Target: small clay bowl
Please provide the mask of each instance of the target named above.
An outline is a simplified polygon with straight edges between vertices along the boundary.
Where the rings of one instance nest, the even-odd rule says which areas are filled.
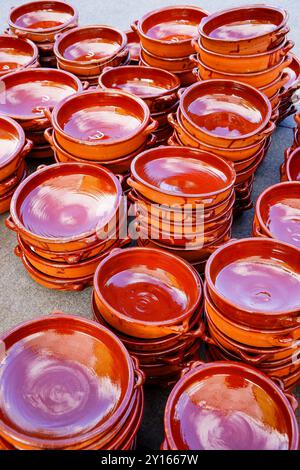
[[[131,176],[128,180],[128,184],[151,201],[166,205],[181,204],[204,204],[208,207],[216,205],[229,197],[235,181],[235,172],[232,165],[217,156],[186,147],[160,147],[148,150],[135,157],[131,165]]]
[[[15,34],[20,37],[29,39],[35,42],[53,42],[57,33],[66,29],[76,26],[78,21],[78,13],[76,9],[67,3],[60,1],[54,1],[36,1],[27,3],[11,9],[9,16],[8,22],[10,30]]]
[[[9,228],[19,233],[24,241],[30,245],[47,251],[62,252],[74,251],[88,248],[100,242],[102,236],[106,238],[107,234],[104,230],[117,215],[120,208],[122,189],[119,180],[110,172],[102,167],[90,164],[67,163],[69,164],[56,164],[44,167],[31,175],[19,186],[15,193],[11,206],[11,215],[6,222]]]
[[[116,90],[103,91],[103,90],[81,92],[75,96],[64,99],[54,108],[51,118],[49,112],[47,115],[52,122],[58,144],[69,153],[77,157],[93,160],[110,160],[123,157],[135,151],[145,143],[149,134],[157,128],[157,123],[151,120],[148,106],[141,99],[130,94]],[[83,120],[86,125],[82,126]]]
[[[261,53],[272,49],[282,41],[290,30],[287,25],[288,15],[286,10],[275,6],[261,5],[246,5],[235,8],[223,10],[210,15],[202,20],[199,26],[199,31],[202,43],[209,51],[225,54],[245,55]]]
[[[125,32],[127,39],[127,48],[129,49],[130,57],[130,61],[131,65],[138,65],[139,61],[140,53],[141,48],[139,35],[135,31],[131,30],[129,30]]]
[[[62,71],[44,68],[38,68],[34,69],[26,69],[8,74],[0,78],[0,114],[14,118],[22,124],[25,122],[28,130],[39,130],[35,126],[37,120],[45,118],[43,110],[48,107],[52,107],[58,102],[64,98],[82,90],[82,85],[79,79],[72,74]]]
[[[290,181],[300,181],[300,148],[296,148],[291,154],[286,163],[286,171],[287,179]]]
[[[299,233],[300,225],[300,181],[290,181],[281,183],[268,187],[259,197],[256,204],[255,217],[257,224],[257,235],[270,237],[290,244],[300,248],[300,237]],[[299,300],[299,308],[300,306],[300,298]]]
[[[193,48],[191,44],[191,40],[199,35],[197,29],[203,17],[207,16],[207,12],[195,6],[169,6],[153,11],[147,14],[140,20],[132,24],[132,29],[138,33],[141,43],[145,50],[157,56],[168,58],[172,58],[188,56],[192,52]]]
[[[270,121],[272,113],[271,105],[266,96],[251,86],[237,82],[226,80],[211,80],[196,83],[181,94],[179,107],[183,126],[195,137],[204,143],[218,147],[229,148],[241,148],[256,143],[269,136],[275,130],[275,125]]]
[[[0,119],[0,146],[1,150],[0,157],[0,182],[11,176],[17,169],[20,163],[31,149],[32,145],[31,141],[26,141],[24,132],[21,126],[13,120],[7,117],[1,116]]]
[[[155,113],[164,112],[174,105],[178,101],[177,92],[180,86],[180,82],[176,76],[168,71],[152,67],[132,66],[124,66],[104,70],[99,79],[99,84],[102,89],[113,88],[119,89],[133,94],[143,99],[149,107],[151,113]]]
[[[37,46],[31,41],[6,34],[2,34],[4,35],[0,35],[0,76],[1,76],[21,68],[26,68],[35,67],[37,63],[39,54]]]
[[[298,324],[300,307],[299,284],[300,280],[299,271],[299,250],[294,246],[271,239],[263,238],[248,238],[246,239],[233,241],[216,250],[210,258],[206,266],[206,280],[209,293],[217,309],[233,321],[256,328],[271,329],[292,327]]]
[[[196,272],[183,260],[163,251],[137,247],[123,250],[117,249],[100,263],[95,274],[94,281],[95,300],[97,307],[106,321],[117,330],[130,336],[142,338],[159,338],[173,333],[178,334],[187,332],[189,328],[189,320],[199,306],[202,296],[202,283]]]

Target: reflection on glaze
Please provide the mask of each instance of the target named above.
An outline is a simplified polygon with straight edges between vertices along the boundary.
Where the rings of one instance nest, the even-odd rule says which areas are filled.
[[[228,184],[228,180],[225,174],[213,166],[195,159],[191,158],[178,157],[174,156],[173,158],[169,157],[155,159],[146,163],[143,167],[140,176],[146,181],[162,190],[169,191],[179,195],[184,194],[203,194],[222,189]]]
[[[130,114],[127,109],[115,106],[92,106],[73,113],[65,123],[64,126],[64,131],[71,136],[86,141],[106,141],[124,138],[131,136],[138,128],[141,124],[141,122],[136,115]]]
[[[248,20],[240,21],[233,22],[220,26],[209,33],[210,38],[225,40],[244,39],[248,39],[263,35],[275,30],[278,26],[267,20],[252,20]]]
[[[300,199],[287,197],[269,207],[268,218],[266,222],[267,227],[276,239],[290,243],[300,248]]]
[[[189,387],[179,398],[174,411],[174,422],[172,430],[178,449],[205,450],[287,450],[289,445],[288,432],[278,406],[268,393],[257,385],[237,374],[226,374],[216,373],[211,377],[206,376]]]
[[[125,268],[115,273],[105,282],[103,294],[107,301],[111,305],[116,309],[129,317],[146,321],[163,321],[181,315],[187,307],[188,303],[188,297],[173,275],[161,268],[157,269],[152,269],[143,264]]]
[[[188,107],[188,113],[195,124],[199,127],[208,131],[217,136],[226,137],[238,137],[253,132],[259,127],[262,122],[262,116],[260,111],[248,100],[240,96],[214,92],[216,93],[207,94],[200,97],[191,102]]]
[[[118,42],[103,38],[90,38],[88,39],[82,40],[72,44],[64,50],[63,54],[64,58],[68,60],[85,61],[89,61],[93,59],[99,59],[107,57],[113,55],[118,50],[120,46]]]
[[[18,27],[30,29],[40,29],[51,28],[62,25],[72,19],[72,14],[62,11],[55,11],[49,8],[50,9],[42,9],[29,12],[19,16],[15,21],[15,23]]]
[[[0,47],[0,71],[8,71],[16,68],[20,66],[28,64],[33,54],[25,51],[21,49],[17,49],[14,47]]]
[[[0,126],[0,165],[4,165],[9,159],[11,155],[15,153],[18,147],[19,142],[17,136],[11,132],[10,132],[2,126]]]
[[[285,311],[289,309],[296,309],[300,307],[300,275],[295,272],[288,266],[284,266],[275,260],[271,260],[253,256],[246,258],[242,261],[235,261],[221,269],[216,278],[215,283],[217,290],[227,299],[239,307],[267,312]]]
[[[96,230],[97,226],[102,227],[111,219],[113,210],[116,204],[117,196],[114,189],[108,182],[101,178],[85,174],[78,173],[73,175],[66,175],[50,177],[31,190],[24,199],[20,208],[20,220],[28,230],[35,234],[49,238],[62,238],[80,235],[84,233]]]
[[[198,35],[198,21],[193,22],[190,20],[177,20],[172,20],[160,23],[156,25],[147,30],[147,36],[155,39],[159,39],[165,41],[176,42],[192,38]]]
[[[120,78],[114,81],[116,82],[111,83],[111,88],[115,88],[123,90],[141,97],[149,95],[154,96],[159,95],[163,92],[165,92],[168,88],[162,84],[158,83],[151,79],[143,78],[129,78],[122,82]]]
[[[83,433],[91,429],[97,424],[106,420],[119,405],[121,397],[120,363],[104,343],[84,333],[50,329],[51,330],[35,333],[20,341],[10,348],[6,357],[2,362],[0,370],[0,418],[23,433],[32,435],[54,437],[70,436]]]

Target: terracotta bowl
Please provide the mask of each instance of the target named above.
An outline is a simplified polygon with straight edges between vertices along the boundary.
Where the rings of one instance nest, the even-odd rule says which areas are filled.
[[[287,179],[290,181],[300,181],[300,148],[296,148],[293,152],[288,159],[286,163],[286,169]]]
[[[289,181],[274,185],[266,189],[259,197],[256,204],[255,217],[255,233],[259,236],[265,236],[285,242],[300,248],[300,239],[299,235],[300,221],[300,182],[296,181]]]
[[[299,292],[299,250],[291,245],[267,238],[250,238],[233,241],[225,245],[213,253],[206,266],[206,278],[208,291],[216,307],[227,317],[234,321],[257,328],[272,329],[290,327],[298,324],[300,301]]]
[[[42,122],[45,118],[43,109],[47,107],[52,107],[58,102],[64,98],[82,90],[82,84],[75,76],[66,72],[52,69],[42,68],[26,69],[8,74],[0,78],[0,114],[14,118],[22,124],[25,122],[27,130],[39,130],[37,120],[42,119],[41,126],[48,127]]]
[[[37,46],[31,41],[6,34],[2,34],[4,35],[0,35],[0,76],[1,76],[21,68],[35,67],[37,63],[39,54]]]
[[[220,362],[203,364],[199,361],[191,364],[187,367],[183,376],[171,392],[166,405],[164,421],[165,435],[169,450],[235,450],[298,449],[299,432],[294,409],[296,405],[296,401],[293,396],[285,395],[279,387],[270,379],[262,373],[251,367],[233,362]],[[210,426],[205,426],[208,418]],[[222,438],[216,439],[216,435]]]
[[[130,56],[130,60],[132,65],[138,65],[139,62],[140,50],[141,49],[139,36],[136,31],[131,30],[129,30],[125,32],[127,39],[127,46],[129,50]]]
[[[178,78],[173,74],[164,70],[151,67],[130,66],[105,69],[99,79],[99,84],[102,89],[115,88],[137,95],[145,101],[149,107],[151,113],[155,113],[164,112],[174,105],[178,99],[176,94],[180,86]]]
[[[284,57],[289,53],[294,46],[294,42],[289,40],[285,40],[273,49],[266,52],[251,55],[227,54],[213,52],[205,48],[200,41],[198,42],[194,41],[194,46],[199,55],[202,62],[207,66],[220,71],[221,72],[234,73],[252,73],[265,71],[267,68],[279,65]]]
[[[49,1],[29,2],[14,8],[10,11],[8,23],[11,31],[18,36],[29,39],[35,42],[49,42],[54,41],[55,35],[59,32],[77,25],[78,19],[78,13],[76,9],[67,3],[60,1],[54,1]]]
[[[28,177],[18,188],[14,196],[11,206],[11,216],[7,221],[7,226],[21,235],[23,240],[31,246],[54,252],[67,252],[89,248],[98,243],[101,237],[107,238],[106,228],[113,218],[118,218],[122,193],[121,185],[116,177],[110,172],[102,167],[90,164],[67,163],[51,165],[39,170]]]
[[[163,251],[137,247],[124,250],[116,250],[99,264],[94,279],[94,285],[95,299],[97,307],[106,321],[117,330],[130,336],[142,338],[158,338],[174,333],[186,333],[189,327],[189,320],[201,302],[202,294],[202,283],[195,271],[183,260]],[[147,315],[151,311],[151,318]]]
[[[230,196],[235,180],[235,172],[232,165],[217,156],[186,147],[160,147],[143,152],[132,161],[131,168],[131,177],[128,181],[129,185],[151,201],[166,205],[181,204],[203,204],[207,206],[213,206],[225,200]]]
[[[205,82],[199,82],[189,88],[181,94],[179,105],[183,127],[200,141],[213,146],[227,148],[241,148],[259,142],[270,135],[275,130],[275,125],[270,122],[272,111],[268,98],[251,86],[228,80],[210,80]]]
[[[198,33],[197,29],[199,24],[203,17],[207,16],[207,12],[195,6],[172,6],[159,9],[146,14],[143,18],[132,25],[132,29],[138,33],[141,43],[145,50],[160,57],[172,58],[188,56],[193,50],[191,43],[192,38],[197,37]]]
[[[105,437],[125,414],[131,402],[135,384],[139,388],[141,375],[122,343],[107,329],[94,322],[79,317],[58,313],[22,324],[2,337],[6,350],[6,359],[3,368],[3,390],[7,392],[6,404],[2,409],[0,423],[1,433],[7,441],[19,448],[32,449],[38,448],[45,449],[81,448],[96,439],[105,441]],[[44,403],[42,410],[21,396],[16,397],[18,387],[27,390],[29,395],[41,387],[45,393],[45,385],[50,398],[52,388],[63,388],[66,392],[58,397],[54,404],[49,398],[47,407]],[[36,366],[38,371],[34,381],[30,380],[29,365]],[[65,400],[66,394],[74,394],[79,398],[71,403]],[[95,393],[101,389],[110,390],[108,403],[102,393]],[[59,406],[60,414],[54,413],[52,406]],[[30,422],[23,417],[27,411],[31,416]],[[83,386],[85,391],[83,400],[81,391]],[[77,347],[79,340],[82,347]],[[22,361],[27,362],[22,367]]]
[[[17,169],[20,163],[31,149],[32,143],[25,139],[25,135],[21,126],[13,120],[7,117],[1,116],[0,119],[0,146],[1,150],[0,161],[0,182],[11,176]]]
[[[15,191],[16,191],[16,187],[13,187],[2,196],[0,196],[0,214],[3,214],[9,211],[10,209],[10,207],[11,201]],[[27,176],[27,170],[25,167],[25,169],[20,182],[22,182]]]
[[[68,98],[60,102],[53,110],[51,119],[55,132],[56,140],[61,147],[74,156],[92,160],[110,160],[123,157],[135,151],[145,143],[150,133],[156,129],[157,123],[151,121],[149,109],[141,99],[130,94],[116,90],[104,91],[98,90],[84,92]],[[83,120],[87,125],[82,126]]]
[[[287,25],[288,15],[286,10],[275,6],[261,5],[247,5],[239,7],[220,11],[210,15],[202,20],[199,27],[199,31],[202,43],[204,47],[213,52],[228,54],[245,55],[262,53],[275,47],[283,40],[290,29]]]
[[[191,70],[193,67],[193,63],[190,58],[190,56],[181,57],[175,58],[162,58],[156,55],[150,53],[141,46],[141,59],[150,66],[159,68],[173,72],[182,72],[186,70]]]

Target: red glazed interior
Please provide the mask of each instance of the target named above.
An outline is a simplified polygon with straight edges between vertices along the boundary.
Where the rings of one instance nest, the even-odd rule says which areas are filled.
[[[25,136],[23,131],[19,124],[8,118],[0,117],[0,168],[4,166],[15,156],[19,153],[24,146],[25,142]]]
[[[31,42],[27,40],[22,39],[8,35],[0,35],[0,73],[8,73],[12,70],[29,64],[38,58],[38,50],[36,46]]]
[[[15,26],[21,29],[37,31],[38,30],[49,30],[64,26],[72,21],[75,15],[74,8],[64,2],[54,1],[41,1],[39,2],[30,2],[13,9],[10,15],[10,22]]]

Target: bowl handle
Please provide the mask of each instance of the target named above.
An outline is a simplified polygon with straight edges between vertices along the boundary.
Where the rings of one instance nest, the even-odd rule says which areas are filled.
[[[194,361],[188,362],[184,368],[182,369],[181,376],[182,377],[184,376],[191,371],[196,368],[199,367],[203,366],[205,363],[204,361],[198,360],[199,361]]]
[[[167,117],[169,124],[177,131],[179,130],[179,126],[176,115],[175,113],[169,113]]]
[[[157,136],[155,134],[151,133],[150,135],[149,133],[148,139],[145,146],[145,149],[148,149],[155,145],[155,144],[157,141]]]
[[[137,191],[140,192],[141,192],[140,189],[143,188],[142,185],[141,185],[130,177],[128,177],[127,180],[127,184]],[[142,190],[143,192],[143,189]]]
[[[138,33],[138,20],[136,20],[132,22],[130,26],[131,30],[136,33]]]
[[[16,245],[14,249],[14,252],[15,256],[19,257],[20,259],[22,255],[22,251],[20,246],[18,245]]]
[[[49,143],[52,148],[53,150],[55,146],[54,147],[53,134],[53,129],[52,127],[48,127],[44,132],[44,136],[45,140]]]
[[[183,94],[186,90],[186,87],[183,87],[179,88],[179,89],[177,93],[179,99],[181,98]]]
[[[256,221],[254,219],[252,229],[252,234],[254,237],[265,238],[269,238],[264,234],[262,233],[260,228]]]
[[[197,54],[192,54],[189,56],[189,60],[194,63],[198,66],[199,63],[198,60]],[[197,69],[198,71],[198,68]]]
[[[286,25],[287,26],[285,26],[281,29],[273,34],[273,36],[274,40],[279,39],[283,36],[287,35],[290,31],[290,27]]]
[[[83,81],[82,84],[83,91],[85,91],[89,89],[90,85],[88,81]]]
[[[23,158],[31,151],[33,147],[33,143],[30,139],[26,139],[25,145],[24,146],[20,153],[20,158]]]
[[[282,57],[286,55],[295,45],[294,41],[288,40],[287,42],[280,52],[280,54]]]
[[[152,118],[150,118],[150,121],[146,128],[143,132],[143,135],[148,135],[153,132],[158,128],[158,121],[157,121]]]
[[[169,136],[168,143],[167,141],[168,146],[178,146],[179,144],[180,143],[176,142],[176,136],[174,136],[174,133],[170,138]]]
[[[202,81],[201,77],[200,76],[198,67],[195,67],[192,71],[193,76],[195,76],[197,80],[198,81]]]
[[[294,395],[285,391],[285,386],[283,380],[277,377],[272,376],[269,378],[271,378],[281,390],[284,394],[288,400],[292,407],[294,411],[296,411],[299,405],[298,401]]]
[[[15,29],[14,32],[14,34],[20,38],[26,39],[27,37],[28,39],[28,33],[25,32],[18,29]]]
[[[5,224],[8,229],[13,231],[15,232],[19,231],[17,229],[17,227],[14,222],[11,215],[10,215],[6,218],[5,223]]]
[[[132,355],[130,355],[132,362],[134,371],[135,379],[135,383],[134,388],[135,390],[142,387],[145,382],[145,374],[140,368],[140,366],[139,361],[136,356]]]
[[[273,123],[275,122],[270,121],[266,128],[258,134],[257,133],[256,140],[259,141],[270,136],[275,131],[276,127],[277,126]]]

